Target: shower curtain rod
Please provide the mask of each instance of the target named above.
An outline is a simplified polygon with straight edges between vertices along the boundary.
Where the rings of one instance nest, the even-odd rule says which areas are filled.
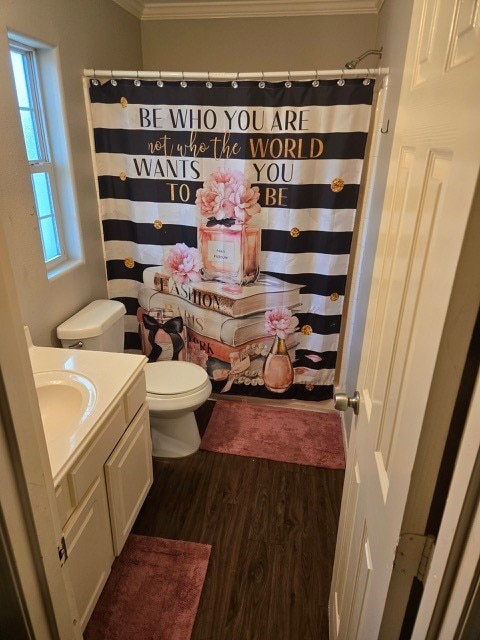
[[[227,73],[215,72],[188,72],[166,71],[148,71],[114,70],[84,69],[84,77],[112,79],[112,78],[175,81],[233,81],[249,80],[254,81],[263,81],[312,80],[330,78],[352,78],[369,76],[378,77],[387,75],[389,71],[388,67],[382,68],[360,69],[319,70],[303,71],[263,72],[231,72]]]

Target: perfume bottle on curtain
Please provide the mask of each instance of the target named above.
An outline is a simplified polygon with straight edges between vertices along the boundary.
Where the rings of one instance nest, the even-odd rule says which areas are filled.
[[[199,228],[199,246],[201,251],[203,263],[203,280],[216,280],[227,283],[241,285],[253,282],[257,279],[259,272],[260,244],[260,230],[258,226],[240,223],[227,227],[220,223],[209,223]]]
[[[285,393],[294,381],[294,371],[286,345],[285,339],[276,336],[271,349],[265,361],[263,371],[263,378],[265,387],[270,391],[276,393]]]
[[[202,223],[199,229],[199,249],[203,260],[203,280],[214,280],[235,285],[241,285],[254,282],[259,274],[260,250],[260,227],[250,224],[250,219],[260,211],[258,187],[251,187],[250,181],[239,171],[218,171],[210,175],[201,188],[197,190],[196,201],[202,216]]]
[[[274,393],[283,393],[287,391],[293,383],[294,379],[294,372],[293,367],[286,344],[286,340],[287,336],[295,332],[298,324],[298,318],[292,314],[290,310],[286,307],[276,307],[265,312],[265,327],[268,333],[275,336],[274,341],[269,353],[266,358],[263,369],[263,379],[265,387],[270,391]]]

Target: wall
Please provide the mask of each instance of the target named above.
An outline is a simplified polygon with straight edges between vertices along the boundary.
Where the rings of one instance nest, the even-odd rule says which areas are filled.
[[[145,70],[241,72],[325,69],[339,69],[347,62],[374,45],[378,17],[374,14],[356,15],[274,18],[257,18],[167,21],[142,21],[143,64]]]
[[[381,136],[376,161],[375,174],[364,196],[365,208],[358,242],[362,249],[361,254],[356,256],[355,278],[352,287],[350,307],[349,311],[351,332],[346,335],[338,389],[352,395],[357,387],[357,380],[360,364],[361,349],[377,240],[381,215],[384,203],[385,190],[391,150],[404,67],[413,0],[385,0],[380,13],[375,48],[383,47],[381,67],[389,67],[388,88],[383,121],[379,125],[385,129],[389,120],[389,133]],[[346,431],[349,435],[353,413],[349,411],[344,414]]]
[[[141,34],[139,21],[110,0],[0,0],[0,76],[2,80],[2,91],[0,95],[0,111],[2,115],[0,126],[3,151],[0,155],[0,220],[6,234],[21,311],[21,322],[29,325],[34,342],[39,345],[56,344],[55,327],[93,298],[106,296],[106,288],[103,255],[82,80],[83,68],[141,68]],[[47,280],[36,220],[33,199],[9,62],[7,29],[23,34],[58,47],[76,192],[85,259],[84,263],[54,280]]]

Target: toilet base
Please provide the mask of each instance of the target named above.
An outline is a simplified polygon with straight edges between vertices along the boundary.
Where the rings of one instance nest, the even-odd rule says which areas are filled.
[[[185,457],[198,451],[201,440],[195,416],[193,412],[189,412],[179,417],[171,417],[165,418],[161,416],[150,414],[150,421],[152,441],[152,453],[153,457],[166,458],[176,458]]]

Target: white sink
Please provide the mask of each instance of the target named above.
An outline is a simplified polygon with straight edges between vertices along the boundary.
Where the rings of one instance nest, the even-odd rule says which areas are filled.
[[[131,382],[143,368],[147,360],[143,355],[45,347],[38,347],[33,344],[27,327],[25,332],[41,414],[54,485],[62,478],[66,467],[74,462],[86,448],[104,419],[117,404]]]
[[[35,384],[37,392],[43,425],[47,441],[66,433],[74,433],[90,415],[96,403],[96,391],[95,386],[90,379],[83,375],[72,371],[52,370],[39,372],[34,374]]]

